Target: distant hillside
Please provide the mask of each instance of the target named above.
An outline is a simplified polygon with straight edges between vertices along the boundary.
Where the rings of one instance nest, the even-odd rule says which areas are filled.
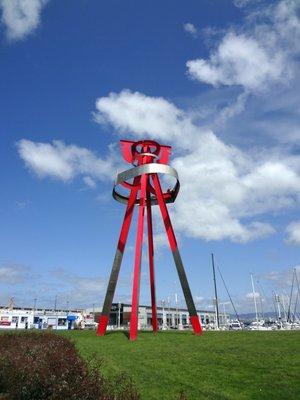
[[[245,314],[240,314],[239,316],[242,321],[247,321],[254,320],[256,317],[255,313],[243,313]],[[278,317],[277,316],[274,312],[268,312],[264,313],[264,319],[273,318],[273,319]],[[235,315],[231,315],[232,318],[235,318]],[[261,317],[259,314],[259,319],[261,319]]]

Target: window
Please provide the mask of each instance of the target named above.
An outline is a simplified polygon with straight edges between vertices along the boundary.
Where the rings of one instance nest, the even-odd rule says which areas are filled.
[[[13,316],[12,319],[12,323],[18,323],[19,317],[17,316]]]
[[[49,317],[47,323],[48,321],[48,325],[49,327],[51,326],[55,326],[57,323],[57,319],[54,317]]]
[[[67,319],[65,318],[58,318],[58,326],[66,326],[67,322]]]
[[[23,317],[25,316],[21,317],[21,323],[27,323],[28,321],[28,317]]]
[[[167,325],[170,326],[171,326],[172,322],[172,319],[171,314],[167,314]]]

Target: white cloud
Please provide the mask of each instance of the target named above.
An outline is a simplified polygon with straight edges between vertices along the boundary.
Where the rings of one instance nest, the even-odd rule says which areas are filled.
[[[255,298],[256,299],[260,297],[260,293],[258,292],[256,292],[252,293],[254,292],[250,292],[246,294],[246,298],[251,299]]]
[[[54,141],[51,143],[38,143],[23,139],[17,143],[17,145],[20,157],[23,159],[27,167],[41,178],[52,177],[66,182],[71,180],[77,176],[82,175],[85,183],[90,187],[95,187],[95,180],[100,180],[113,179],[114,171],[113,165],[114,161],[112,155],[106,159],[101,158],[91,151],[87,149],[73,145],[67,145],[60,141]]]
[[[0,269],[0,283],[4,283],[14,285],[14,284],[23,283],[28,275],[28,269],[25,267],[20,265],[14,264],[6,264],[8,265],[1,266]]]
[[[295,57],[299,50],[300,28],[300,21],[296,13],[299,8],[299,1],[284,0],[276,4],[249,16],[249,23],[245,25],[243,29],[229,29],[215,50],[211,51],[208,59],[201,58],[187,61],[187,66],[190,76],[197,80],[214,86],[227,85],[241,85],[245,90],[254,91],[259,91],[266,88],[271,83],[286,83],[297,68]]]
[[[169,246],[168,238],[167,237],[165,233],[166,232],[160,232],[156,234],[154,234],[154,243],[155,249],[157,249],[161,247]],[[157,218],[154,219],[158,221],[154,221],[157,222],[159,222],[159,219]],[[162,229],[162,226],[159,227]]]
[[[197,37],[198,32],[195,26],[191,23],[185,23],[183,26],[184,31],[188,32],[190,34],[194,37]]]
[[[271,57],[263,47],[257,41],[242,34],[228,33],[223,39],[216,52],[211,55],[209,60],[199,59],[187,61],[187,65],[189,73],[195,79],[214,86],[225,85],[240,85],[248,89],[258,89],[265,85],[268,80],[280,80],[286,72],[285,66],[289,71],[289,66],[284,64],[280,54],[275,54]]]
[[[195,296],[194,299],[195,303],[197,303],[197,304],[202,302],[204,299],[204,297],[200,296]]]
[[[245,7],[251,4],[252,3],[257,3],[263,1],[261,0],[234,0],[233,2],[236,7],[241,8]]]
[[[79,275],[73,272],[69,272],[63,268],[59,268],[49,271],[43,267],[38,274],[33,272],[32,269],[21,265],[10,263],[12,264],[6,264],[0,267],[0,283],[1,287],[0,296],[1,303],[6,303],[8,298],[14,297],[16,306],[33,306],[33,298],[37,298],[37,302],[38,306],[53,307],[55,297],[57,296],[57,308],[66,308],[68,300],[70,308],[92,306],[92,304],[102,302],[103,295],[107,284],[106,279],[100,276],[87,275]],[[18,286],[15,285],[22,284]]]
[[[2,22],[6,28],[6,34],[9,40],[17,40],[22,39],[31,33],[37,28],[40,23],[41,12],[43,8],[46,4],[48,0],[0,0],[0,7],[2,10]]]
[[[98,293],[104,289],[105,287],[103,278],[99,277],[91,277],[79,276],[75,274],[69,272],[62,268],[59,268],[52,271],[52,275],[59,280],[63,280],[64,284],[69,285],[73,287],[76,286],[76,291],[81,292],[84,294],[91,292]]]
[[[69,272],[63,268],[59,268],[52,271],[51,275],[62,287],[59,296],[59,300],[63,298],[68,299],[72,307],[91,307],[93,303],[98,303],[100,299],[103,295],[106,288],[106,281],[100,276],[84,276]]]
[[[107,191],[103,191],[99,194],[97,195],[95,199],[97,202],[105,204],[110,202],[111,200],[111,190]]]
[[[97,111],[94,115],[96,121],[101,124],[109,123],[123,133],[131,131],[138,137],[152,136],[164,140],[175,140],[180,139],[182,144],[185,140],[188,147],[189,141],[194,130],[194,126],[184,112],[171,103],[161,97],[150,97],[138,92],[132,92],[128,90],[124,90],[119,93],[111,93],[106,97],[99,98],[96,102],[96,107]]]
[[[262,142],[266,142],[276,144],[279,153],[288,146],[293,146],[299,144],[300,134],[300,87],[299,72],[288,85],[282,86],[275,85],[269,88],[268,91],[255,95],[244,92],[237,94],[241,90],[232,87],[212,88],[208,90],[197,99],[198,112],[200,116],[199,121],[212,129],[218,134],[244,146],[251,142],[258,144]]]
[[[188,236],[197,237],[209,240],[219,240],[228,238],[234,241],[246,242],[253,239],[266,237],[276,231],[267,221],[257,219],[257,216],[285,210],[300,203],[300,158],[283,152],[279,153],[270,150],[257,153],[245,152],[234,146],[225,144],[211,131],[203,130],[195,125],[189,115],[166,100],[161,98],[148,97],[142,94],[126,90],[118,94],[112,93],[107,97],[98,99],[96,104],[97,110],[96,119],[102,123],[109,122],[120,133],[128,132],[136,138],[150,137],[170,144],[174,143],[177,153],[171,162],[178,171],[181,181],[181,190],[174,208],[170,207],[176,227]]]
[[[271,286],[273,290],[274,288],[286,289],[290,289],[293,280],[294,268],[296,271],[298,277],[300,274],[300,265],[297,265],[297,266],[284,269],[280,270],[274,270],[269,272],[265,274],[261,277],[264,281],[268,282]]]
[[[299,245],[300,245],[300,220],[299,220],[291,223],[287,226],[286,231],[288,235],[287,242],[292,244]]]
[[[96,187],[96,183],[94,179],[93,179],[89,176],[84,176],[83,179],[84,183],[89,187],[91,188],[95,188]]]
[[[16,201],[15,204],[16,208],[20,210],[22,210],[28,207],[30,203],[30,202],[26,200],[27,201]]]

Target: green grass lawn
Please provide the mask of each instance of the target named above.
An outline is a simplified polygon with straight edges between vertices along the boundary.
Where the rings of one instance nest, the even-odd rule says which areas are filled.
[[[179,393],[183,392],[188,400],[213,399],[268,399],[293,400],[300,399],[300,331],[240,332],[207,332],[201,337],[194,336],[189,332],[160,332],[155,335],[150,332],[140,332],[136,342],[130,342],[125,334],[121,332],[110,332],[104,337],[97,337],[93,331],[70,331],[61,333],[75,341],[77,347],[84,358],[89,359],[95,354],[103,360],[102,370],[104,375],[112,378],[125,371],[132,377],[142,396],[142,400],[178,399]]]

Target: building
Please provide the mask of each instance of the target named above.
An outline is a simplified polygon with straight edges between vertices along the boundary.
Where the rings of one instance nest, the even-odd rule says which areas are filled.
[[[5,307],[0,307],[0,329],[50,329],[63,330],[72,329],[83,320],[82,310],[74,310],[70,311],[66,310],[41,309],[41,308],[36,309],[32,308],[12,307],[9,308]]]
[[[183,329],[189,327],[189,317],[188,310],[184,308],[176,308],[166,306],[168,307],[157,307],[157,317],[160,328],[165,329]],[[131,311],[131,304],[117,303],[113,303],[111,309],[109,324],[110,327],[128,327],[130,323]],[[151,329],[152,311],[151,306],[139,305],[139,329]],[[216,322],[216,315],[214,311],[200,310],[196,310],[203,326],[215,326]],[[88,308],[85,313],[94,313],[95,321],[98,321],[101,314],[101,308]],[[220,314],[219,319],[220,325],[225,325],[229,319],[229,315]]]
[[[18,307],[0,307],[0,329],[52,329],[56,330],[79,329],[95,329],[102,310],[101,308],[96,308],[65,310],[63,309],[55,310],[51,309]],[[157,307],[157,312],[158,322],[160,329],[187,329],[190,327],[188,310],[184,308],[176,308],[175,307]],[[131,304],[119,303],[113,303],[111,310],[109,324],[109,329],[120,328],[128,328],[130,324],[131,310]],[[150,306],[141,305],[139,308],[139,321],[138,325],[139,329],[146,330],[151,329],[152,315],[152,310]],[[216,318],[215,311],[197,310],[202,326],[209,329],[215,327]],[[221,325],[226,325],[230,315],[221,314],[219,320]]]

